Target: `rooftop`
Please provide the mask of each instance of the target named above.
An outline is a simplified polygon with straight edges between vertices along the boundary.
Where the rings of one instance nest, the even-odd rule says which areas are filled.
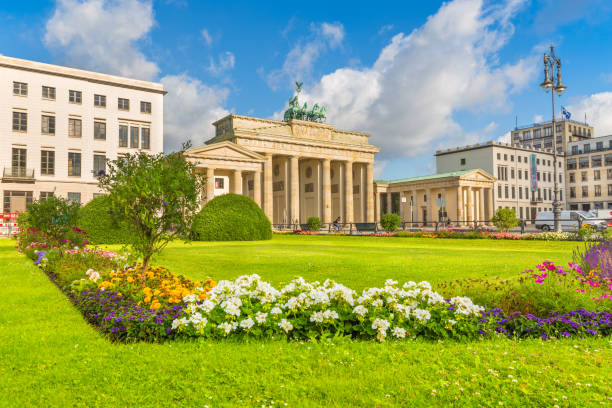
[[[453,177],[458,177],[463,175],[478,170],[476,169],[472,169],[470,170],[464,170],[445,173],[441,173],[423,176],[402,179],[392,180],[387,181],[383,180],[376,180],[375,183],[380,184],[393,184],[407,182],[422,181],[426,180]]]
[[[518,144],[512,145],[508,143],[501,142],[495,141],[490,141],[482,143],[477,143],[473,145],[469,145],[450,148],[443,150],[438,150],[435,152],[435,156],[439,156],[453,153],[463,151],[472,150],[491,147],[496,146],[496,147],[507,148],[514,150],[518,150],[535,153],[553,154],[553,150],[550,148],[541,148],[525,147]],[[561,151],[558,155],[564,155]]]
[[[541,122],[537,123],[534,123],[526,125],[516,126],[513,130],[518,130],[536,127],[548,125],[552,124],[552,120],[550,121]],[[580,124],[578,125],[593,127],[586,122],[587,121],[583,122],[577,121],[569,119],[556,119],[555,121],[558,123],[567,122],[575,124]]]

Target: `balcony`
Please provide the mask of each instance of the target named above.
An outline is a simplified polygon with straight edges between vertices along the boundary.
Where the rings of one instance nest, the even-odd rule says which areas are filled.
[[[3,173],[2,178],[2,182],[23,183],[35,183],[34,173],[34,169],[30,169],[19,167],[5,167]]]
[[[532,197],[530,200],[531,204],[533,204],[542,203],[543,201],[542,197]]]

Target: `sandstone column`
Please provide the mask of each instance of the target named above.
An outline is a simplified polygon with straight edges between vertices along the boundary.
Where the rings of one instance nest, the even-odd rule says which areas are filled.
[[[352,161],[344,162],[345,186],[345,218],[344,222],[350,223],[354,222],[353,211],[354,213],[353,200],[353,176],[352,171],[353,163]]]
[[[290,220],[291,223],[300,223],[300,217],[299,210],[300,206],[299,195],[300,188],[299,183],[299,156],[292,156],[290,159]]]
[[[366,193],[365,197],[366,203],[366,222],[374,222],[374,196],[373,191],[374,187],[373,172],[373,163],[367,163],[366,168]]]
[[[390,190],[388,188],[386,195],[386,213],[391,213],[392,211],[392,194]]]
[[[232,184],[233,184],[232,188],[232,192],[236,194],[242,194],[242,171],[240,170],[234,170],[233,173],[233,177]]]
[[[264,207],[264,212],[269,219],[272,224],[274,222],[273,215],[273,170],[272,161],[273,157],[271,153],[265,153],[264,172],[263,201]]]
[[[323,214],[322,221],[324,223],[332,223],[331,216],[332,205],[331,200],[331,163],[329,159],[323,159],[322,162],[322,193]]]
[[[253,198],[256,204],[262,207],[261,202],[261,171],[256,171],[253,178],[254,182],[253,189]]]
[[[411,227],[416,227],[419,220],[419,218],[418,195],[417,190],[413,190],[412,193],[412,201],[413,199],[412,206],[412,211],[411,222],[415,223],[416,224],[411,224]]]
[[[488,189],[488,203],[487,201],[488,215],[489,225],[492,225],[491,220],[493,217],[494,213],[493,200],[493,196],[494,188],[492,187]],[[528,216],[525,218],[529,218]]]
[[[463,196],[463,189],[460,185],[457,189],[457,220],[456,225],[460,225],[464,223],[461,221],[464,217]]]
[[[426,191],[427,201],[426,200],[427,216],[423,221],[425,225],[429,221],[427,220],[432,220],[434,219],[432,215],[432,202],[433,198],[431,193],[431,189],[427,187]]]
[[[466,220],[469,221],[473,221],[474,210],[473,201],[472,191],[472,187],[467,187],[467,207],[466,211],[467,213]]]
[[[478,191],[479,195],[479,220],[481,224],[485,224],[486,217],[485,213],[484,192],[484,188],[481,187]]]
[[[213,167],[209,167],[207,168],[206,179],[206,200],[207,202],[211,201],[214,197],[215,181],[215,168]]]
[[[376,222],[380,221],[382,208],[381,207],[381,197],[380,192],[376,188],[375,195],[375,220]]]
[[[403,198],[405,198],[405,194],[404,192],[400,192],[399,199],[399,212],[400,217],[404,222],[405,208],[404,204],[402,201]]]

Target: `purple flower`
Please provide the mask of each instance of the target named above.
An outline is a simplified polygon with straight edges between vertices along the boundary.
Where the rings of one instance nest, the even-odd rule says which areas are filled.
[[[167,201],[163,201],[162,204],[163,206],[167,206],[168,204],[168,202]]]
[[[541,335],[542,340],[546,340],[547,338],[547,334],[544,332],[542,332]]]

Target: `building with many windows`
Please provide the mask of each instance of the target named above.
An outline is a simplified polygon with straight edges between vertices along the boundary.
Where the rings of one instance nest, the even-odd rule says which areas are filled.
[[[553,149],[552,132],[553,134],[552,122],[548,122],[538,123],[516,128],[511,132],[512,144],[518,144],[524,147],[539,149]],[[586,140],[592,138],[594,133],[593,128],[587,124],[571,120],[560,120],[556,122],[556,130],[555,130],[557,149],[558,152],[567,152],[566,148],[570,142]]]
[[[163,152],[163,96],[165,92],[161,84],[125,78],[59,66],[0,56],[0,180],[3,198],[2,207],[4,212],[24,211],[31,200],[55,195],[85,203],[99,193],[96,176],[105,169],[106,159],[116,159],[119,154],[142,150],[154,153]]]
[[[567,161],[566,159],[567,175],[568,207],[573,210],[612,209],[612,135],[580,141],[570,142],[568,146]]]
[[[534,219],[537,211],[552,210],[554,177],[554,158],[551,149],[547,150],[515,146],[504,143],[491,141],[486,143],[437,151],[435,155],[437,172],[442,173],[475,169],[481,169],[496,178],[493,187],[494,191],[492,195],[494,209],[505,208],[514,208],[518,217],[522,219]],[[559,182],[560,198],[563,204],[565,199],[564,186],[564,170],[565,155],[560,153],[557,160]]]

